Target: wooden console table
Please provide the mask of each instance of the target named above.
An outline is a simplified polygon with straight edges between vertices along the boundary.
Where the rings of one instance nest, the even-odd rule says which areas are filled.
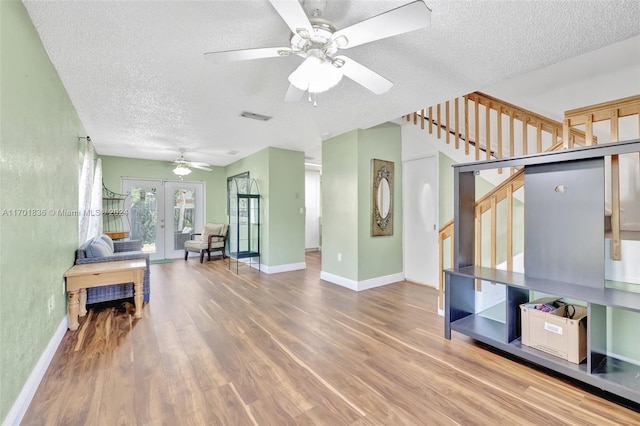
[[[79,328],[78,315],[85,316],[87,312],[86,307],[86,289],[107,285],[134,282],[134,300],[136,311],[135,318],[142,318],[143,294],[143,277],[147,262],[143,259],[131,260],[75,265],[64,274],[68,296],[69,329],[73,331]]]

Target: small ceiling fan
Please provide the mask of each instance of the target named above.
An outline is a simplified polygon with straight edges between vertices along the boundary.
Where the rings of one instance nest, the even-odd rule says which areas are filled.
[[[175,174],[181,177],[189,174],[193,171],[189,168],[194,168],[207,171],[212,171],[210,164],[203,162],[193,162],[184,158],[185,149],[180,149],[180,157],[171,163],[176,166],[173,170],[174,174]]]
[[[391,88],[393,83],[365,66],[344,55],[339,55],[339,50],[347,49],[385,38],[406,33],[426,27],[430,22],[430,10],[422,0],[415,1],[339,30],[330,21],[320,18],[321,8],[327,0],[303,0],[308,3],[312,3],[312,17],[307,16],[299,0],[269,0],[272,5],[291,30],[288,46],[235,50],[205,53],[205,59],[215,63],[220,63],[276,57],[285,57],[294,54],[304,59],[303,63],[288,76],[290,85],[285,96],[285,102],[299,101],[306,91],[315,104],[315,95],[337,85],[344,75],[376,94],[383,94]]]

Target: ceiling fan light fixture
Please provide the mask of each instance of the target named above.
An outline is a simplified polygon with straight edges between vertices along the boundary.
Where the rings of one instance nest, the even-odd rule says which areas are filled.
[[[187,166],[180,164],[179,165],[178,164],[174,170],[173,168],[173,173],[179,176],[184,176],[188,175],[192,172]]]
[[[346,36],[344,35],[340,35],[340,36],[334,39],[333,41],[338,47],[342,49],[347,47],[349,42]]]
[[[303,39],[306,40],[310,39],[310,34],[307,29],[303,28],[298,28],[295,33]]]
[[[338,84],[342,78],[342,72],[328,61],[314,55],[309,55],[299,67],[289,76],[289,80],[292,85],[301,90],[307,91],[310,93],[318,93],[326,91]]]

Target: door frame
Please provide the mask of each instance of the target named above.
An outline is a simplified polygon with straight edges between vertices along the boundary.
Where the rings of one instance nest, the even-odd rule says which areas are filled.
[[[201,208],[196,210],[196,217],[193,232],[199,232],[204,226],[206,215],[206,183],[202,181],[187,181],[152,178],[142,178],[123,176],[121,179],[121,192],[128,194],[125,204],[125,208],[131,218],[131,201],[129,188],[132,186],[147,186],[156,188],[157,215],[156,228],[156,251],[148,253],[150,260],[157,260],[179,258],[184,255],[184,249],[176,250],[172,250],[169,244],[173,244],[173,239],[174,235],[173,226],[166,221],[173,219],[174,210],[173,201],[169,202],[168,192],[171,187],[186,185],[192,185],[199,186],[202,193],[201,198]],[[130,231],[131,224],[129,220],[127,231]],[[124,184],[128,184],[126,189]]]

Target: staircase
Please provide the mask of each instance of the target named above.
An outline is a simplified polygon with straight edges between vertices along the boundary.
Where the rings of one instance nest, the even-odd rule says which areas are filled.
[[[590,106],[565,112],[564,119],[561,123],[479,92],[474,93],[406,115],[404,119],[445,141],[464,151],[471,161],[505,158],[616,141],[640,138],[640,95]],[[509,177],[475,202],[475,265],[483,264],[483,241],[488,247],[490,268],[496,268],[498,260],[498,235],[506,235],[505,250],[506,270],[513,270],[514,248],[514,195],[524,184],[524,170],[509,169]],[[640,223],[638,229],[626,230],[621,222],[620,163],[618,156],[611,156],[610,169],[611,200],[607,209],[608,219],[607,237],[611,239],[611,257],[615,260],[621,260],[621,239],[640,239]],[[443,265],[453,263],[453,219],[439,229],[439,309],[443,308],[444,298]],[[502,203],[506,212],[504,221],[498,221],[498,207]],[[640,173],[640,156],[632,166],[631,173]],[[488,235],[483,235],[483,220],[489,220]],[[445,248],[447,241],[450,249],[445,256]],[[476,290],[481,291],[479,280],[476,284]]]

